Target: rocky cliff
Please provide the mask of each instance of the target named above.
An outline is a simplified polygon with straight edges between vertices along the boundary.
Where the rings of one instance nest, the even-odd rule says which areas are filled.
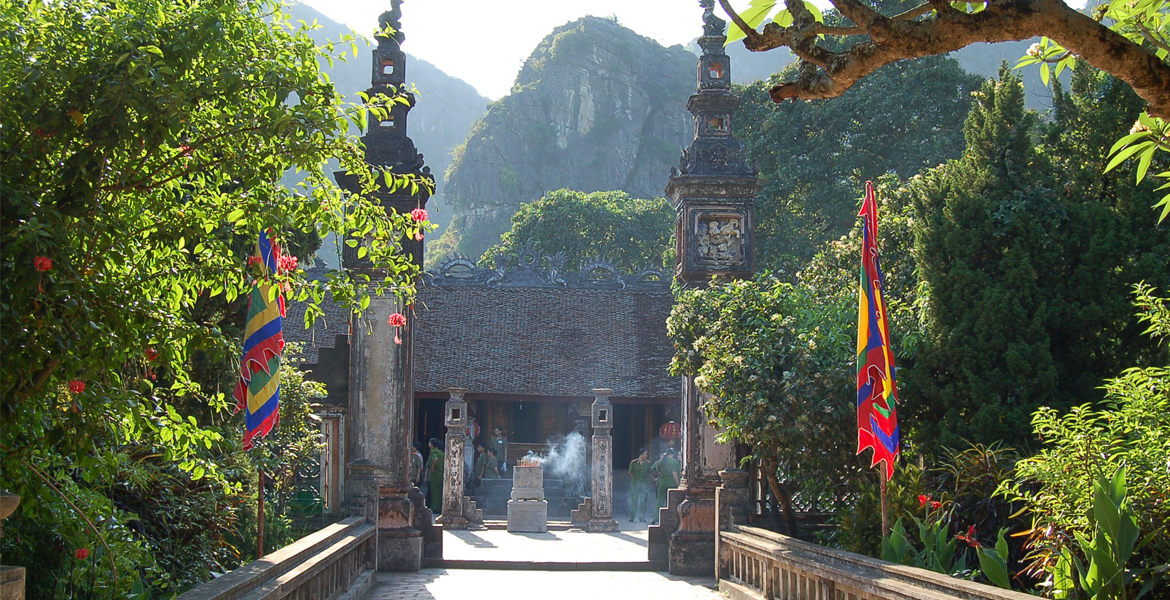
[[[692,120],[684,105],[695,88],[696,57],[681,46],[666,48],[610,20],[587,16],[557,28],[542,41],[522,67],[511,94],[489,105],[486,114],[472,126],[465,144],[456,150],[444,191],[455,209],[454,220],[442,238],[428,246],[428,260],[436,261],[455,251],[477,259],[487,247],[498,241],[518,207],[553,190],[568,188],[581,191],[622,190],[637,198],[661,197],[672,165],[676,165],[683,148],[693,137]]]
[[[430,235],[437,238],[450,222],[452,213],[442,180],[443,175],[451,163],[452,151],[464,141],[471,126],[485,111],[489,99],[478,94],[474,87],[462,80],[448,75],[430,63],[407,54],[407,81],[417,87],[417,104],[409,114],[408,132],[438,180],[436,192],[428,203],[431,221],[440,227]],[[358,57],[322,65],[339,92],[356,102],[356,93],[370,88],[371,66],[370,47],[366,41],[358,44]],[[310,33],[318,43],[337,39],[350,32],[350,28],[332,20],[309,6],[298,3],[285,8],[295,21],[316,22],[322,26]],[[377,24],[371,23],[368,31],[358,32],[369,38]],[[336,256],[322,256],[328,264],[336,265]],[[322,248],[324,254],[335,246],[327,243]],[[408,39],[411,32],[404,31]]]

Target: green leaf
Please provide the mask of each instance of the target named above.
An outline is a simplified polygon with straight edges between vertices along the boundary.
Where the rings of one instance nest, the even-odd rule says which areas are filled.
[[[775,5],[775,0],[759,0],[758,5],[755,0],[748,9],[740,13],[740,16],[749,27],[755,29],[764,21]],[[746,37],[746,33],[733,21],[728,25],[727,37],[725,42],[725,46]]]
[[[1122,163],[1136,153],[1154,144],[1152,141],[1147,141],[1126,148],[1117,153],[1114,157],[1108,164],[1104,172],[1108,172]]]
[[[1139,184],[1145,176],[1150,165],[1155,152],[1157,150],[1157,146],[1151,146],[1146,151],[1141,154],[1136,171],[1136,179],[1135,183]]]
[[[1040,65],[1040,75],[1042,82],[1045,86],[1049,86],[1049,66],[1046,62]]]
[[[977,555],[981,569],[991,582],[1000,588],[1011,589],[1010,577],[1004,561],[997,553],[985,548],[978,548]]]

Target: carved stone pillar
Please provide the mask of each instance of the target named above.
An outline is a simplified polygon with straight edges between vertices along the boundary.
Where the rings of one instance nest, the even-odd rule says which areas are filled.
[[[25,580],[26,572],[25,567],[17,566],[6,566],[0,565],[0,600],[25,600]],[[0,490],[0,538],[3,538],[3,521],[13,513],[20,505],[20,496]]]
[[[685,288],[708,286],[713,278],[721,282],[754,275],[754,198],[763,185],[747,163],[745,146],[734,137],[732,119],[740,101],[731,93],[730,59],[724,51],[724,22],[713,14],[713,0],[698,0],[703,9],[704,31],[698,42],[703,51],[698,62],[698,90],[688,101],[688,110],[694,115],[695,137],[667,184],[666,192],[676,210],[676,277]],[[664,543],[668,546],[669,572],[676,575],[710,575],[714,573],[716,517],[715,510],[715,487],[720,484],[719,471],[735,467],[734,446],[716,442],[717,431],[708,425],[702,406],[704,402],[691,377],[683,379],[682,444],[683,479],[678,491],[672,489],[658,528],[650,528],[649,555],[660,560]]]
[[[601,388],[593,390],[595,398],[591,408],[592,421],[594,432],[592,437],[591,478],[592,515],[584,528],[591,532],[609,532],[619,530],[618,524],[613,518],[612,445],[613,410],[609,397],[612,393],[612,389]]]
[[[445,406],[445,422],[447,429],[445,444],[445,463],[442,505],[444,511],[438,519],[445,529],[460,530],[468,528],[468,521],[463,514],[465,429],[467,425],[467,405],[463,397],[467,390],[463,388],[448,388],[450,399]]]

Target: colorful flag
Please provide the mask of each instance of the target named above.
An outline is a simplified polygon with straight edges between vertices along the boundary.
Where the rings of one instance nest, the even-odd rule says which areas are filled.
[[[895,363],[891,345],[884,296],[884,279],[880,270],[877,240],[877,218],[876,201],[872,182],[867,181],[865,198],[859,216],[864,217],[861,278],[859,293],[859,313],[857,355],[858,373],[857,382],[858,438],[858,455],[868,448],[873,450],[872,467],[884,462],[884,475],[888,481],[892,476],[899,453],[899,431],[896,413],[897,394],[895,380]]]
[[[268,232],[261,231],[257,247],[258,254],[248,264],[258,263],[262,268],[264,276],[256,280],[250,293],[240,377],[233,395],[237,402],[236,411],[245,410],[246,426],[242,446],[246,450],[253,448],[255,436],[265,437],[277,424],[279,396],[281,357],[284,345],[282,330],[282,319],[285,314],[284,300],[280,293],[279,285],[270,279],[277,274],[280,261],[278,245],[271,241]]]

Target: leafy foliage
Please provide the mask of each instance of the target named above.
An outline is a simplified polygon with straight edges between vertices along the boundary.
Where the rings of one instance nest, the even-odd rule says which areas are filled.
[[[1127,287],[1146,278],[1162,283],[1167,275],[1167,233],[1153,227],[1138,198],[1148,198],[1149,184],[1136,187],[1116,177],[1099,173],[1104,149],[1092,142],[1118,125],[1115,116],[1136,108],[1126,87],[1078,66],[1071,97],[1058,93],[1055,123],[1043,129],[1045,144],[1036,146],[1036,116],[1024,110],[1020,81],[1004,68],[999,83],[988,82],[977,97],[965,129],[968,147],[962,158],[925,174],[906,185],[915,205],[914,246],[926,333],[912,364],[900,370],[904,407],[917,442],[929,453],[970,442],[989,444],[998,441],[1027,450],[1034,445],[1027,419],[1039,405],[1063,408],[1100,399],[1099,381],[1151,353],[1151,345],[1141,339],[1126,298]]]
[[[0,314],[3,356],[0,485],[24,498],[16,522],[57,532],[42,538],[67,546],[102,544],[111,569],[93,585],[122,595],[140,575],[157,590],[177,589],[226,564],[222,532],[210,524],[210,516],[240,489],[233,454],[240,419],[227,419],[223,373],[238,370],[238,315],[250,284],[245,259],[260,229],[271,229],[287,250],[311,253],[324,235],[372,240],[364,252],[388,274],[375,279],[336,272],[319,282],[305,282],[301,270],[281,277],[289,296],[314,304],[328,294],[351,309],[363,308],[371,292],[410,295],[411,264],[397,241],[426,227],[403,215],[389,214],[369,196],[378,187],[430,185],[395,174],[369,172],[359,141],[346,131],[406,98],[379,96],[364,106],[347,105],[319,71],[319,59],[333,60],[332,45],[319,47],[270,0],[200,2],[73,0],[49,3],[0,1],[0,16],[9,25],[0,36],[0,214]],[[324,169],[331,159],[359,177],[364,194],[344,197]],[[296,190],[280,186],[280,177],[292,169],[305,176]],[[151,546],[159,560],[142,556],[142,548],[165,539],[172,547]],[[192,527],[176,535],[172,517]],[[155,484],[168,490],[140,498]],[[28,551],[41,552],[37,538]]]
[[[823,244],[848,233],[856,223],[858,191],[866,180],[892,173],[904,180],[961,154],[963,147],[962,124],[970,106],[972,92],[978,89],[980,79],[964,72],[952,58],[934,57],[886,66],[838,99],[776,105],[767,98],[768,82],[761,81],[735,90],[744,103],[736,114],[737,134],[746,142],[751,164],[758,169],[765,185],[756,202],[758,256],[761,266],[790,276],[805,267]]]
[[[501,242],[489,248],[479,262],[490,266],[496,255],[516,253],[529,240],[534,240],[548,253],[564,252],[567,258],[565,268],[575,270],[590,258],[601,257],[611,260],[619,268],[633,273],[649,267],[661,267],[672,273],[675,262],[672,243],[675,215],[670,205],[662,198],[647,200],[630,198],[625,192],[615,191],[586,193],[562,189],[547,194],[535,202],[523,204],[513,216],[511,229],[503,234]]]
[[[1065,414],[1048,407],[1038,410],[1031,421],[1044,446],[1038,454],[1017,463],[1017,477],[1001,486],[1007,498],[1024,502],[1033,520],[1028,536],[1030,571],[1037,574],[1060,574],[1057,565],[1065,553],[1087,560],[1076,540],[1094,539],[1094,487],[1100,479],[1114,480],[1119,468],[1125,466],[1126,502],[1131,507],[1137,524],[1148,540],[1135,557],[1137,567],[1148,568],[1170,563],[1170,495],[1170,475],[1165,467],[1170,461],[1170,368],[1164,366],[1127,369],[1122,375],[1106,382],[1106,402],[1098,410],[1089,405],[1076,406]],[[1143,317],[1151,325],[1150,330],[1162,335],[1168,325],[1166,299],[1157,297],[1151,288],[1142,286],[1137,289],[1138,306],[1144,306]]]

